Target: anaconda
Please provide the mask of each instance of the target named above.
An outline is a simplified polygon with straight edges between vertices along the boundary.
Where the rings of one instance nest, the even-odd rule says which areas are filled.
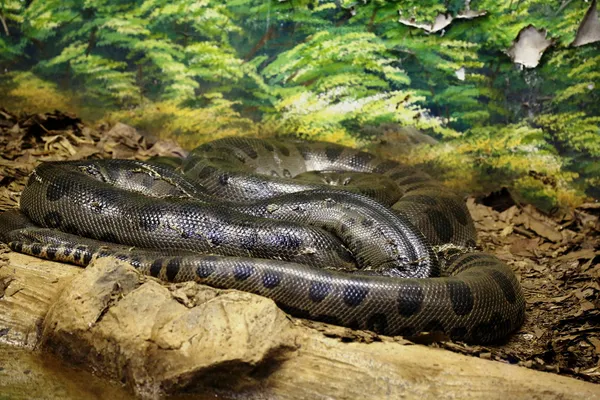
[[[476,233],[472,219],[462,199],[424,173],[374,155],[332,143],[274,139],[224,138],[194,148],[178,170],[160,163],[125,160],[93,160],[41,163],[32,173],[21,196],[20,211],[10,211],[0,215],[0,239],[10,244],[11,249],[49,259],[87,266],[94,257],[114,256],[126,261],[144,273],[172,282],[192,280],[217,287],[238,289],[269,297],[285,310],[297,316],[385,334],[411,336],[421,332],[442,332],[456,340],[484,343],[503,338],[520,326],[524,318],[524,299],[520,285],[512,269],[496,257],[475,250]]]

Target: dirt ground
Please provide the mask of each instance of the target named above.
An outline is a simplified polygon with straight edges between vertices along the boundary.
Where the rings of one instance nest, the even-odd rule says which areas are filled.
[[[529,205],[516,204],[506,189],[499,188],[498,192],[477,198],[469,198],[467,202],[479,232],[479,244],[482,249],[493,253],[515,269],[520,278],[527,301],[526,320],[522,328],[505,342],[491,346],[473,346],[436,337],[423,337],[422,342],[472,356],[525,366],[534,369],[553,372],[600,384],[600,202],[585,203],[576,209],[558,212],[552,216],[544,215]],[[183,156],[187,153],[174,143],[146,136],[123,124],[111,126],[87,126],[76,117],[58,112],[32,115],[15,115],[0,108],[0,211],[17,207],[20,193],[29,174],[40,161],[62,160],[88,158],[126,158],[145,159],[152,156]],[[363,340],[364,335],[357,334],[345,340]]]

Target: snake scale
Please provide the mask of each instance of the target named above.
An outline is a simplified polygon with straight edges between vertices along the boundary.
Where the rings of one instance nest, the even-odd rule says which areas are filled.
[[[41,163],[31,174],[20,201],[20,211],[8,211],[0,215],[0,238],[14,250],[44,258],[86,266],[95,257],[113,256],[126,261],[148,275],[174,282],[193,280],[216,287],[238,289],[269,297],[285,310],[296,316],[391,335],[413,336],[421,332],[442,332],[452,339],[478,343],[497,341],[517,329],[524,320],[524,296],[514,272],[496,257],[475,250],[476,231],[463,200],[422,172],[367,153],[332,143],[274,139],[224,138],[200,146],[191,152],[177,169],[158,161],[92,160]]]

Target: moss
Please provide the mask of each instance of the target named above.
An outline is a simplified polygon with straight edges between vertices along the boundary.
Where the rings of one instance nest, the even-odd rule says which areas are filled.
[[[258,126],[248,119],[242,117],[231,107],[233,103],[223,101],[206,108],[194,108],[182,107],[172,100],[140,106],[132,110],[113,111],[103,118],[108,122],[124,122],[146,132],[153,134],[161,138],[175,138],[182,147],[190,149],[204,142],[228,136],[254,136],[258,134]]]
[[[58,90],[57,85],[42,79],[30,72],[19,72],[2,75],[0,82],[0,90],[3,94],[0,104],[5,107],[17,112],[39,113],[48,112],[58,109],[65,111],[75,112],[78,108],[74,104],[73,97],[63,91]]]

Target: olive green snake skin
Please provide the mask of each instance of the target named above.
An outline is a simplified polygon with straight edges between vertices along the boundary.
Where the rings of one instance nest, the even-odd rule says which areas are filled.
[[[92,160],[42,163],[34,170],[22,194],[19,211],[9,211],[0,215],[0,240],[8,243],[13,250],[53,260],[87,266],[94,257],[113,256],[126,261],[142,272],[172,282],[192,280],[217,287],[239,289],[268,297],[295,316],[391,335],[413,336],[421,332],[442,332],[455,340],[483,343],[502,339],[519,327],[524,320],[524,300],[520,284],[510,268],[494,256],[474,250],[476,235],[473,222],[463,201],[427,175],[393,161],[380,159],[370,154],[330,143],[270,139],[226,138],[207,143],[192,151],[178,170],[161,163],[126,160]]]

